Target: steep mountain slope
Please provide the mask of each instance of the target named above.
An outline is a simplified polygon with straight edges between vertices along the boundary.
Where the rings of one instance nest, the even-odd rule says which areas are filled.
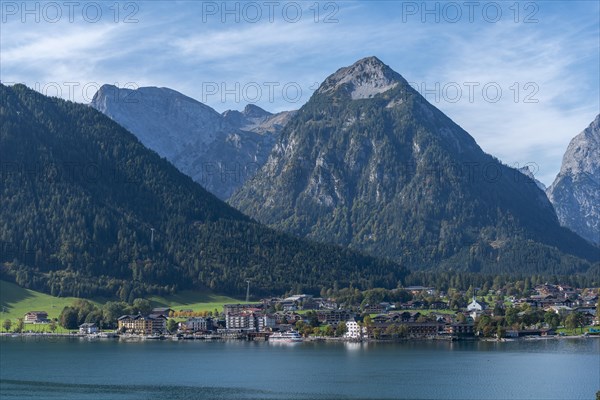
[[[593,243],[600,245],[600,113],[591,124],[582,132],[572,139],[564,155],[561,169],[554,182],[547,190],[547,194],[555,209],[561,224],[567,227]]]
[[[537,179],[536,179],[534,174],[529,167],[530,166],[525,166],[517,169],[517,170],[526,176],[530,179],[533,180],[537,187],[543,191],[546,191],[546,187],[542,182]]]
[[[357,287],[376,285],[395,287],[407,272],[400,265],[359,255],[346,249],[313,243],[276,232],[258,224],[215,197],[154,152],[144,147],[133,135],[104,115],[90,107],[46,97],[21,85],[9,87],[0,85],[0,205],[0,277],[30,288],[62,296],[117,295],[128,301],[146,292],[169,292],[177,289],[206,287],[232,294],[244,293],[247,279],[251,279],[254,294],[280,293],[291,289],[317,291],[323,286],[331,287],[336,282],[342,287],[352,284]]]
[[[91,106],[102,112],[137,136],[143,144],[169,160],[183,172],[191,177],[220,198],[227,199],[245,180],[253,175],[266,159],[281,129],[293,113],[285,112],[273,115],[256,106],[248,105],[242,112],[234,111],[226,111],[222,116],[210,107],[169,88],[144,87],[134,90],[125,88],[121,89],[111,85],[103,85],[94,96]]]
[[[551,204],[534,182],[518,171],[504,165],[481,150],[472,137],[412,89],[405,79],[373,56],[338,71],[327,78],[309,100],[287,124],[264,167],[230,199],[230,204],[262,222],[297,235],[325,242],[331,242],[401,261],[419,268],[450,268],[489,272],[536,272],[543,273],[583,271],[589,269],[589,262],[579,259],[598,260],[598,250],[560,226]]]

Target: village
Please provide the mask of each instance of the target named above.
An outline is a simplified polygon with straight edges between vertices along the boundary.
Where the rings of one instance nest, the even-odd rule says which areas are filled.
[[[359,304],[339,303],[333,299],[301,294],[280,298],[265,298],[260,301],[235,304],[224,304],[222,311],[209,312],[183,308],[175,309],[167,307],[153,308],[148,312],[122,315],[115,322],[115,329],[104,329],[95,322],[85,322],[79,325],[79,329],[70,333],[89,337],[117,337],[125,340],[184,339],[205,339],[272,340],[281,338],[281,333],[292,332],[304,340],[370,341],[417,340],[462,340],[491,339],[502,340],[525,337],[558,337],[558,327],[577,329],[586,336],[600,334],[600,322],[597,314],[598,293],[596,289],[575,289],[569,286],[545,284],[536,286],[528,297],[519,298],[489,291],[483,295],[473,295],[467,304],[457,304],[457,300],[471,293],[443,293],[429,287],[413,286],[401,288],[405,301],[391,301],[369,302],[365,300],[386,296],[377,296],[378,292],[371,293]],[[45,311],[31,311],[24,316],[24,322],[30,324],[54,323]]]

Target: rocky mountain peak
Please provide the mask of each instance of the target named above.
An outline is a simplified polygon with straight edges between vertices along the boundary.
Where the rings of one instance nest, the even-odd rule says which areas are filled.
[[[191,177],[221,199],[226,199],[265,162],[277,136],[292,114],[288,112],[272,114],[255,105],[247,105],[243,111],[229,110],[221,114],[205,104],[172,89],[155,87],[143,87],[135,89],[119,88],[113,85],[103,85],[94,96],[91,106],[102,112],[134,134],[142,143],[170,161],[180,170]]]
[[[600,178],[600,113],[591,124],[582,132],[572,139],[564,155],[560,173],[564,174],[573,173],[571,174],[583,173],[595,175],[598,178]]]
[[[546,186],[540,181],[535,177],[534,173],[530,168],[529,166],[525,166],[518,169],[519,171],[520,172],[535,182],[535,183],[542,191],[546,191]]]
[[[370,98],[376,95],[387,91],[395,87],[404,80],[400,74],[398,74],[376,57],[373,56],[364,58],[347,67],[342,68],[337,71],[326,79],[316,92],[322,94],[332,94],[340,91],[350,96],[352,100]]]
[[[600,244],[600,115],[598,115],[592,123],[582,132],[572,139],[564,155],[560,171],[552,185],[547,189],[547,194],[555,209],[560,222],[565,226],[594,243]]]
[[[533,269],[518,261],[542,254],[566,252],[591,258],[592,246],[559,225],[555,212],[544,194],[534,183],[517,172],[483,151],[469,134],[411,88],[403,78],[375,57],[368,57],[339,70],[327,78],[307,103],[295,114],[282,131],[266,162],[254,177],[246,182],[229,200],[230,204],[257,220],[294,235],[336,244],[407,263],[417,268],[457,268],[498,273],[502,271]],[[489,179],[485,170],[491,166],[499,172],[497,178]],[[555,267],[565,270],[571,267],[560,258]],[[544,263],[533,268],[550,268]]]
[[[262,118],[271,116],[273,114],[253,104],[249,104],[243,109],[242,114],[249,118]]]

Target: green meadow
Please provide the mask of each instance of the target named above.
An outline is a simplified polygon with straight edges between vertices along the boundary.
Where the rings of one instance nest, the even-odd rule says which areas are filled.
[[[63,308],[72,304],[78,298],[72,297],[56,297],[39,292],[23,288],[15,284],[0,280],[0,302],[1,320],[10,319],[14,322],[19,318],[23,318],[28,311],[45,311],[51,319],[59,316]],[[155,307],[169,307],[176,311],[184,309],[191,309],[195,311],[213,311],[217,308],[221,313],[223,304],[232,303],[244,303],[238,299],[209,292],[182,291],[176,294],[167,296],[152,296],[148,298]],[[96,300],[90,299],[94,304],[101,306],[104,302],[116,299],[108,299]],[[40,325],[37,329],[43,329]],[[31,328],[27,324],[27,329]]]

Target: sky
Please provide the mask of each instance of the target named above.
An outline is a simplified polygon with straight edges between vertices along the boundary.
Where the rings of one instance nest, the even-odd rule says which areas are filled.
[[[328,75],[366,56],[376,56],[400,74],[428,100],[472,135],[483,149],[511,166],[529,166],[539,180],[549,186],[560,169],[561,159],[570,140],[590,124],[600,110],[600,1],[273,1],[10,1],[0,0],[0,81],[5,84],[23,83],[45,94],[87,104],[102,83],[132,88],[147,86],[170,87],[221,111],[242,108],[250,102],[272,112],[300,108]]]

